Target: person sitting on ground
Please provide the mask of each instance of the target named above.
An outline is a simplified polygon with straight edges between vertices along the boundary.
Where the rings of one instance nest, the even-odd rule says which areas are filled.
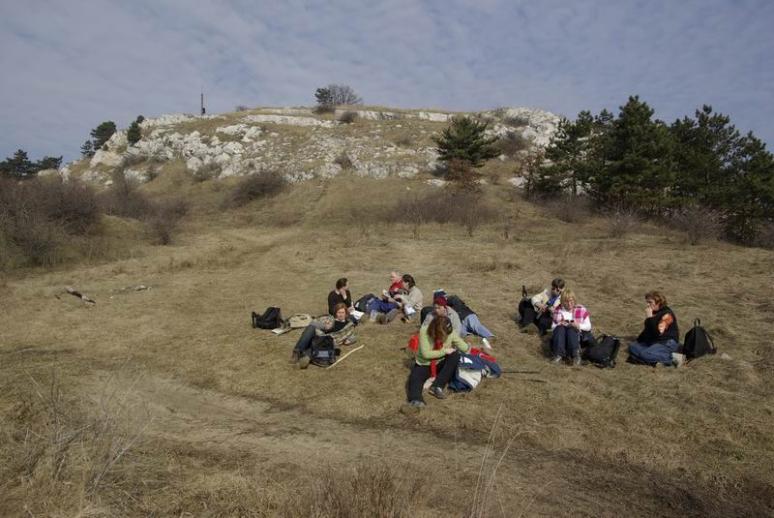
[[[451,326],[451,330],[461,336],[462,324],[459,316],[455,310],[448,305],[447,298],[442,295],[437,295],[433,301],[433,305],[425,317],[421,324],[422,327],[426,327],[438,316],[444,316],[449,319]],[[423,313],[426,308],[423,308]]]
[[[342,303],[338,303],[334,308],[334,313],[333,317],[326,315],[317,319],[305,328],[301,336],[298,340],[293,350],[291,358],[291,363],[298,363],[299,368],[306,368],[309,364],[311,360],[311,355],[312,343],[315,337],[327,335],[332,337],[336,346],[350,345],[356,342],[356,337],[353,330],[354,324],[348,319],[347,306]]]
[[[447,299],[449,307],[457,313],[461,321],[462,326],[460,336],[464,338],[469,335],[475,335],[481,337],[485,348],[491,349],[490,339],[494,338],[494,334],[482,324],[477,314],[456,295],[452,295]]]
[[[375,321],[381,313],[385,314],[399,307],[394,297],[405,292],[403,288],[403,280],[401,275],[395,271],[390,272],[390,285],[387,289],[382,291],[381,298],[372,301],[368,308],[370,315],[370,320]]]
[[[402,278],[403,288],[406,293],[396,295],[394,298],[397,307],[389,312],[379,315],[378,321],[383,324],[389,323],[402,313],[402,318],[404,321],[411,320],[421,310],[423,303],[423,295],[420,289],[416,285],[414,278],[408,274],[404,274]]]
[[[335,289],[328,294],[328,315],[335,316],[335,308],[337,304],[343,303],[347,308],[348,315],[354,324],[357,325],[357,319],[352,315],[355,310],[352,299],[351,293],[348,287],[348,280],[345,278],[341,278],[336,281]]]
[[[419,343],[416,358],[407,382],[407,400],[410,407],[420,408],[425,405],[422,393],[425,382],[432,376],[432,370],[436,371],[435,378],[428,391],[437,398],[442,399],[446,397],[444,389],[455,374],[461,353],[469,352],[469,345],[453,331],[448,331],[451,324],[447,316],[439,315],[432,320],[428,326],[421,326],[419,333]],[[437,361],[436,366],[431,365]]]
[[[685,356],[679,352],[680,347],[678,323],[675,314],[667,304],[666,298],[658,291],[651,291],[645,294],[646,308],[646,317],[643,330],[634,342],[629,345],[629,361],[633,363],[642,363],[654,366],[658,364],[681,366],[685,363]]]
[[[564,358],[571,359],[575,366],[581,366],[580,344],[582,332],[591,332],[591,325],[590,314],[584,306],[576,304],[576,298],[572,290],[563,290],[560,306],[553,313],[551,348],[553,356],[552,363],[560,363]]]
[[[560,303],[560,297],[565,287],[565,281],[559,277],[552,280],[550,290],[545,290],[538,294],[530,298],[524,297],[520,303],[518,309],[520,317],[519,325],[522,329],[526,329],[530,324],[534,323],[538,328],[540,335],[545,335],[552,324],[554,311],[557,309]]]

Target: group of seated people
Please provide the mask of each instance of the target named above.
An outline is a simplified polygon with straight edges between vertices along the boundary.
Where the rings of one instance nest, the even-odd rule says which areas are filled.
[[[576,366],[581,365],[581,346],[584,341],[593,341],[590,313],[585,306],[578,304],[574,292],[566,288],[564,279],[557,278],[552,281],[550,288],[530,298],[525,296],[520,303],[518,309],[520,317],[519,324],[523,330],[534,323],[542,337],[551,330],[551,362],[559,364],[566,359]],[[643,331],[639,335],[629,346],[629,362],[643,364],[654,365],[682,366],[685,362],[685,356],[680,352],[679,331],[676,316],[668,305],[665,297],[659,291],[649,291],[645,296],[646,307]]]
[[[310,364],[310,353],[315,337],[330,336],[337,346],[354,344],[356,340],[354,328],[367,313],[370,321],[386,324],[400,316],[404,322],[417,320],[420,324],[417,349],[406,385],[408,407],[420,408],[425,405],[422,395],[427,379],[434,378],[427,391],[436,398],[445,398],[445,388],[454,375],[461,353],[467,353],[471,346],[463,339],[471,334],[481,337],[484,352],[491,353],[494,335],[481,321],[476,313],[457,296],[447,296],[443,290],[435,290],[432,305],[423,307],[423,294],[410,274],[391,272],[389,287],[379,296],[363,297],[367,302],[363,312],[356,310],[346,278],[339,279],[328,297],[328,314],[315,320],[304,329],[293,350],[291,361],[304,368]],[[551,287],[532,297],[524,297],[518,307],[520,327],[524,329],[534,324],[542,336],[551,331],[551,363],[567,361],[577,366],[581,364],[581,346],[584,341],[593,340],[591,316],[586,306],[578,304],[575,293],[567,288],[563,279],[557,278],[551,282]],[[682,365],[686,359],[679,351],[679,334],[677,321],[664,296],[656,290],[645,294],[646,314],[643,331],[629,347],[629,362],[649,364]]]

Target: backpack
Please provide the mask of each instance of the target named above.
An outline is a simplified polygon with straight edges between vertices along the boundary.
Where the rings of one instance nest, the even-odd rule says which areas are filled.
[[[335,363],[337,354],[340,354],[340,349],[335,348],[335,343],[332,337],[326,335],[324,336],[315,336],[312,340],[311,344],[310,359],[312,364],[325,367],[329,366]]]
[[[717,351],[711,336],[701,325],[700,319],[695,319],[693,327],[686,333],[684,341],[683,352],[688,359],[694,359],[709,354],[715,354]]]
[[[354,304],[354,308],[358,311],[365,313],[367,313],[368,306],[372,300],[376,299],[376,296],[370,293],[363,296],[357,300]]]
[[[251,316],[253,328],[268,329],[274,329],[282,327],[283,323],[281,315],[281,311],[279,307],[269,307],[262,315],[252,312]]]
[[[616,336],[602,335],[597,339],[592,341],[590,346],[584,350],[584,354],[587,360],[601,368],[614,368],[616,364],[616,359],[620,346],[620,339]]]

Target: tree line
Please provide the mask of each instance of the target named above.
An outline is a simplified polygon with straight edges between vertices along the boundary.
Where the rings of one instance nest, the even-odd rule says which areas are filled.
[[[526,172],[528,194],[546,197],[565,195],[590,197],[596,206],[601,208],[634,210],[646,216],[667,217],[683,211],[698,208],[712,211],[718,215],[730,239],[751,244],[764,226],[771,225],[774,217],[774,158],[763,142],[751,133],[743,134],[732,124],[730,118],[705,105],[692,116],[676,120],[670,125],[653,118],[654,110],[636,96],[631,96],[616,116],[605,109],[595,116],[588,111],[581,111],[575,120],[563,119],[543,155],[532,161]]]

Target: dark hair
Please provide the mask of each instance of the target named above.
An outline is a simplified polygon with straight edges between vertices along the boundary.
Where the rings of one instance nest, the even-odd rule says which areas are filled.
[[[409,284],[409,288],[413,288],[416,284],[414,278],[409,274],[405,274],[402,276],[402,280]]]
[[[444,342],[449,334],[448,327],[450,327],[450,321],[448,317],[441,315],[433,318],[428,327],[428,335],[433,343],[433,344],[439,341]]]
[[[561,289],[559,290],[564,289],[565,285],[565,281],[561,278],[556,278],[552,280],[551,284],[552,288]]]
[[[667,300],[665,296],[658,291],[654,290],[655,291],[650,291],[645,294],[645,300],[653,300],[660,308],[666,306],[667,306]]]
[[[347,278],[341,278],[336,281],[336,289],[340,289],[347,285],[347,281],[348,282]]]

